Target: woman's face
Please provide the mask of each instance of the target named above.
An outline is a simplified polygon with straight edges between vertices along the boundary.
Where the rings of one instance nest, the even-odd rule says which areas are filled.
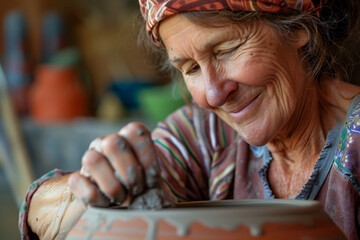
[[[301,61],[298,49],[307,43],[307,34],[301,30],[296,37],[297,41],[286,41],[280,39],[273,28],[268,25],[255,22],[232,25],[227,24],[222,27],[207,27],[193,23],[183,15],[179,14],[162,21],[160,25],[160,35],[168,53],[170,61],[174,66],[182,72],[186,85],[194,100],[201,106],[212,110],[225,121],[241,134],[248,143],[258,146],[264,145],[278,134],[282,134],[286,126],[290,122],[302,93],[305,85],[304,73],[302,72]]]

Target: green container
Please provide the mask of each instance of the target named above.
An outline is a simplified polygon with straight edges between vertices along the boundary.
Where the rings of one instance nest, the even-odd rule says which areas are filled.
[[[148,88],[143,90],[139,94],[139,99],[140,109],[145,116],[151,121],[158,122],[163,120],[170,114],[179,108],[185,105],[186,102],[181,91],[178,83],[172,83],[167,85]]]

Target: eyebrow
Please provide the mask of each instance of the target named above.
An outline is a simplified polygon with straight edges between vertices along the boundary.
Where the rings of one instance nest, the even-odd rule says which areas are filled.
[[[171,61],[175,63],[183,60],[184,59],[180,58],[177,57],[175,55]]]
[[[207,35],[207,37],[206,37],[203,42],[204,42],[202,49],[203,50],[204,50],[217,45],[221,43],[226,37],[224,36],[228,36],[229,32],[230,34],[232,33],[232,29],[228,29],[226,32],[218,33],[214,33],[209,40]],[[185,62],[189,60],[189,59],[177,57],[178,56],[173,56],[170,58],[169,56],[169,62],[175,66],[180,66]],[[199,40],[204,40],[202,39],[200,38]]]
[[[174,56],[171,58],[169,58],[169,62],[176,67],[178,67],[182,65],[184,65],[182,64],[188,60],[184,58],[181,58]]]
[[[170,62],[174,64],[176,64],[180,62],[182,62],[186,59],[182,58],[180,58],[176,56],[174,56],[168,60],[170,61]]]
[[[202,47],[203,47],[202,50],[209,49],[207,48],[213,47],[220,44],[220,43],[224,42],[225,39],[228,40],[233,37],[234,33],[233,29],[231,28],[229,28],[225,31],[220,33],[216,31],[211,34],[209,40],[209,36],[208,36],[205,38],[201,38],[198,40],[203,42]]]
[[[177,66],[181,65],[178,63],[180,62],[184,62],[185,60],[186,59],[175,57],[177,56],[173,56],[172,60],[169,56],[169,61],[172,65]],[[159,35],[159,40],[164,47],[166,48],[165,44],[164,43],[161,38],[160,33]],[[173,50],[172,46],[171,48],[170,48],[172,52]]]

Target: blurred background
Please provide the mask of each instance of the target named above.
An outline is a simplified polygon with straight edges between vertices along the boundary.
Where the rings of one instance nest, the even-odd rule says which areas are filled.
[[[136,22],[139,16],[137,0],[13,0],[1,2],[0,11],[0,158],[0,239],[20,239],[17,227],[19,206],[30,183],[52,169],[75,170],[80,168],[81,158],[92,139],[117,131],[129,121],[142,121],[150,130],[168,114],[185,103],[177,80],[162,72],[158,68],[137,45],[138,28]],[[349,43],[354,70],[348,72],[354,84],[359,82],[358,49],[357,41]]]
[[[18,210],[27,189],[30,183],[52,169],[75,170],[79,169],[82,156],[92,139],[117,131],[128,122],[133,120],[142,122],[151,129],[168,114],[185,103],[176,81],[160,71],[137,45],[138,28],[136,22],[139,16],[137,0],[14,0],[1,2],[0,11],[1,26],[0,35],[0,197],[0,239],[20,239],[17,227]]]

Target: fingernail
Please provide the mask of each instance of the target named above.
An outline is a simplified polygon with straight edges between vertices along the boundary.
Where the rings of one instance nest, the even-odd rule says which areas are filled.
[[[100,191],[99,190],[98,195],[95,206],[102,207],[106,207],[110,205],[110,203],[113,203],[114,201],[114,199],[109,196],[108,196],[104,193]]]
[[[101,153],[102,152],[101,145],[102,139],[100,138],[95,139],[93,142],[92,141],[89,147],[89,149],[93,149]]]

